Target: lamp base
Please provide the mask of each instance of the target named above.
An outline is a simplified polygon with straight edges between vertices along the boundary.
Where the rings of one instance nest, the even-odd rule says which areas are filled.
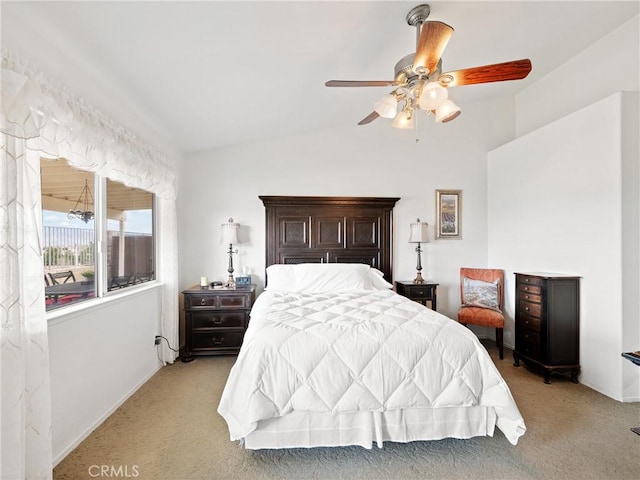
[[[230,275],[227,282],[224,285],[225,288],[235,288],[236,286],[235,280],[234,280],[233,276]]]
[[[425,281],[422,276],[420,271],[418,271],[416,277],[413,281],[414,284],[421,284],[425,283]]]

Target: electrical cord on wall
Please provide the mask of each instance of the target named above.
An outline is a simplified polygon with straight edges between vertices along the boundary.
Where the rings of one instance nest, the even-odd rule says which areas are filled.
[[[167,338],[163,336],[159,335],[156,335],[156,338],[160,338],[165,340],[169,348],[173,351],[177,353],[180,351],[173,348],[172,348]],[[158,344],[159,346],[159,343]]]

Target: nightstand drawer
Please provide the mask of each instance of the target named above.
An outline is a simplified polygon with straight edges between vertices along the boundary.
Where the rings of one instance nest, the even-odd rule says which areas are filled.
[[[541,313],[541,305],[538,303],[533,303],[520,300],[519,304],[519,308],[520,312],[529,316],[536,317],[540,317]]]
[[[243,311],[234,311],[230,312],[226,311],[199,311],[191,313],[191,329],[226,327],[239,327],[244,328],[248,319],[248,313]]]
[[[185,308],[194,308],[198,309],[203,308],[212,309],[244,309],[249,308],[251,301],[251,295],[244,293],[219,295],[205,294],[200,295],[190,295],[185,298]]]
[[[185,297],[185,308],[195,308],[200,307],[213,308],[217,308],[217,297],[209,295],[190,295]]]
[[[211,350],[229,348],[239,348],[242,343],[244,335],[244,331],[236,331],[220,330],[222,331],[204,332],[193,332],[191,339],[191,349],[195,352],[202,350]]]
[[[428,299],[433,297],[434,287],[428,286],[413,286],[406,288],[407,296],[413,299]]]
[[[246,294],[239,294],[235,295],[229,295],[219,296],[218,299],[219,300],[218,307],[226,309],[235,308],[248,308],[249,304],[250,296]]]

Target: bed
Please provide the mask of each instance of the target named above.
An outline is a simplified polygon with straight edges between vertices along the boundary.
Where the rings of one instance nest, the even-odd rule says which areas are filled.
[[[527,429],[509,390],[483,346],[471,332],[451,319],[391,291],[391,212],[396,199],[354,199],[318,197],[263,197],[267,212],[266,288],[252,307],[251,319],[239,354],[226,383],[218,409],[228,424],[231,440],[242,442],[245,448],[253,449],[359,445],[366,448],[382,447],[385,441],[404,442],[493,435],[496,425],[514,446]],[[364,228],[355,236],[353,224]]]

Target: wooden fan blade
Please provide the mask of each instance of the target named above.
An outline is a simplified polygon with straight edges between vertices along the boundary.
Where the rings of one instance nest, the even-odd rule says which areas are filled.
[[[371,122],[379,117],[379,115],[377,112],[373,111],[373,112],[359,122],[358,121],[358,125],[365,125],[371,123]]]
[[[429,75],[436,70],[439,61],[453,33],[454,29],[450,26],[442,22],[436,21],[427,21],[422,24],[421,31],[417,46],[417,50],[414,58],[413,65],[414,71],[419,73],[419,69],[426,68]]]
[[[530,59],[523,59],[514,61],[482,66],[442,73],[439,79],[441,84],[448,87],[454,86],[469,85],[494,82],[523,79],[530,73],[532,67]]]
[[[330,87],[370,87],[387,86],[391,86],[395,84],[395,81],[359,81],[337,80],[330,80],[325,83],[325,86]]]

